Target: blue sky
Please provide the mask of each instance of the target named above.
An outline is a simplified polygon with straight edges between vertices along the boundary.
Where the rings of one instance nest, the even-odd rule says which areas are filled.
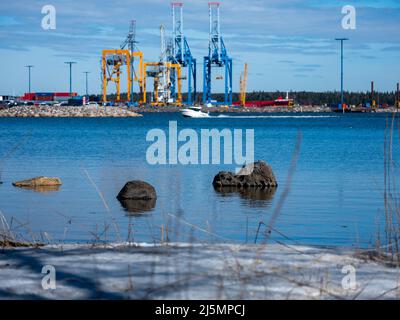
[[[234,61],[234,91],[238,90],[240,73],[245,62],[249,62],[249,91],[256,90],[305,90],[322,91],[339,89],[339,45],[333,38],[345,36],[352,40],[346,43],[345,82],[347,90],[368,90],[370,81],[375,80],[377,90],[393,90],[400,79],[400,0],[339,1],[293,0],[223,0],[221,10],[221,28],[227,48]],[[159,55],[159,25],[164,24],[170,33],[172,23],[170,1],[160,0],[79,0],[64,1],[60,0],[13,0],[15,1],[0,1],[0,94],[20,94],[27,91],[27,71],[24,65],[33,64],[33,91],[69,91],[68,68],[63,62],[70,60],[78,62],[74,69],[74,89],[83,94],[85,85],[83,71],[90,71],[90,93],[100,93],[100,58],[102,49],[118,48],[127,34],[130,20],[137,19],[137,39],[147,61],[156,61]],[[202,59],[207,52],[208,38],[208,0],[184,1],[184,20],[185,32],[193,52],[199,63],[198,91],[202,89]],[[354,5],[357,11],[357,30],[344,30],[341,25],[342,15],[341,10],[343,5]],[[41,26],[43,6],[48,4],[55,6],[57,13],[57,30],[43,30]],[[221,84],[216,84],[216,91],[221,90]]]

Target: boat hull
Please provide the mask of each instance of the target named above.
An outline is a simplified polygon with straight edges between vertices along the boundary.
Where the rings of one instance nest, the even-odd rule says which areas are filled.
[[[207,113],[205,113],[200,111],[196,111],[188,109],[184,109],[186,110],[182,110],[182,113],[183,117],[188,118],[208,118],[211,116]]]

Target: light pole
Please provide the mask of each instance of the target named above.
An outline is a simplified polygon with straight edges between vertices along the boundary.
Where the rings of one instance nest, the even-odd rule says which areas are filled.
[[[72,65],[75,64],[76,64],[76,62],[68,61],[70,62],[65,62],[65,64],[68,64],[70,69],[70,96],[72,96]]]
[[[86,71],[82,73],[86,74],[85,75],[86,79],[86,96],[88,96],[88,74],[91,72]]]
[[[24,67],[28,68],[28,93],[31,93],[31,69],[35,66],[31,65],[28,65]]]
[[[343,61],[344,57],[344,41],[350,40],[347,38],[337,38],[334,40],[342,42],[341,43],[341,105],[343,112],[344,113],[345,113],[344,102],[344,65]]]

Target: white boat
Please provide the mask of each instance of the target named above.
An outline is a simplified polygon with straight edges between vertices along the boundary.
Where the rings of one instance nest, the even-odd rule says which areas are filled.
[[[202,108],[200,107],[191,107],[184,109],[181,111],[183,116],[185,117],[192,118],[209,118],[210,116],[208,113],[202,112]]]

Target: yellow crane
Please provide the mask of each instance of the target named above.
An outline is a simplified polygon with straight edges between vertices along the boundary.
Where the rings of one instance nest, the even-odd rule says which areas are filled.
[[[134,81],[138,82],[141,94],[143,93],[144,79],[144,73],[143,54],[140,50],[131,54],[129,50],[124,50],[118,49],[116,50],[102,50],[102,76],[103,102],[107,102],[107,87],[109,82],[114,82],[116,86],[116,102],[121,102],[121,81],[122,67],[126,65],[127,87],[127,101],[130,101],[131,89],[131,60],[135,57],[139,57],[139,76],[135,72],[133,75]]]
[[[248,65],[246,62],[244,66],[244,70],[242,73],[240,77],[240,101],[242,106],[245,107],[246,105],[246,95],[248,76]]]

